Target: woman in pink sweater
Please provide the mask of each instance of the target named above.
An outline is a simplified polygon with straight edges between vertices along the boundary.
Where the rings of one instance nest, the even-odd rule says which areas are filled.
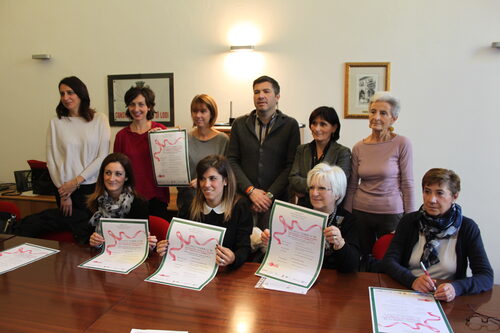
[[[344,204],[345,209],[353,213],[358,222],[359,242],[363,259],[361,264],[366,263],[367,256],[370,252],[376,239],[384,234],[394,232],[403,214],[415,210],[412,149],[410,141],[405,137],[394,133],[392,125],[398,118],[400,107],[399,100],[387,92],[378,92],[371,97],[368,109],[369,113],[369,126],[372,131],[371,135],[355,144],[352,151],[352,168],[346,200]]]

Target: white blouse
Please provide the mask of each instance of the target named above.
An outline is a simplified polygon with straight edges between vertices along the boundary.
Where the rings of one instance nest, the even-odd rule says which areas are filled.
[[[429,267],[426,267],[430,275],[434,279],[452,279],[456,272],[457,265],[456,246],[458,234],[458,230],[454,235],[447,239],[443,239],[439,240],[438,259],[439,257],[440,262]],[[412,251],[408,266],[411,272],[414,276],[418,276],[425,274],[420,266],[420,262],[424,246],[426,242],[425,237],[423,233],[419,233],[419,238]]]

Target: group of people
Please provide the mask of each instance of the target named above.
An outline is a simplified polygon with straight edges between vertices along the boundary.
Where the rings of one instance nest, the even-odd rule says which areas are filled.
[[[399,116],[400,106],[399,100],[387,92],[374,93],[368,105],[369,135],[354,145],[352,151],[339,143],[341,124],[334,108],[323,106],[315,109],[308,118],[313,141],[300,145],[299,123],[278,109],[280,86],[272,77],[263,76],[253,81],[253,95],[255,110],[234,120],[230,138],[213,128],[218,116],[217,104],[213,98],[205,94],[195,96],[191,102],[192,129],[188,134],[191,181],[189,187],[178,187],[177,205],[180,217],[226,228],[225,239],[217,247],[217,265],[236,268],[248,260],[253,251],[265,250],[270,237],[268,228],[270,211],[274,199],[289,201],[329,214],[327,226],[324,231],[326,243],[323,267],[336,269],[343,272],[376,269],[387,273],[406,286],[422,292],[434,292],[437,299],[448,301],[461,294],[485,291],[492,287],[493,272],[484,249],[478,227],[474,221],[462,215],[461,208],[456,202],[460,189],[460,179],[452,170],[431,168],[422,179],[423,205],[417,210],[415,206],[413,172],[412,144],[407,138],[394,132],[393,126]],[[21,223],[17,233],[27,236],[36,236],[46,231],[66,229],[72,231],[76,240],[100,247],[104,241],[98,229],[100,217],[131,218],[146,218],[150,215],[165,217],[169,196],[168,188],[155,186],[148,143],[148,132],[166,127],[154,121],[155,94],[147,87],[132,87],[125,94],[126,113],[132,122],[116,134],[113,153],[109,155],[110,129],[105,116],[90,108],[90,98],[85,84],[75,76],[62,79],[59,85],[60,101],[56,109],[57,116],[51,120],[47,138],[47,163],[51,177],[58,190],[56,197],[61,216],[54,222],[41,226],[36,223]],[[372,267],[370,253],[376,240],[387,232],[396,234],[383,260]],[[149,236],[150,246],[163,256],[168,246],[168,240],[157,242],[156,236]],[[436,286],[436,279],[450,280]],[[473,272],[470,278],[466,273],[468,265]],[[422,268],[422,263],[428,270],[428,275]]]

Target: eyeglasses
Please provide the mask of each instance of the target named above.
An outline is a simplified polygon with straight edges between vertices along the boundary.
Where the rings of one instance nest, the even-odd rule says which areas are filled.
[[[500,330],[500,319],[498,318],[485,315],[474,310],[472,306],[469,303],[468,306],[472,312],[474,313],[466,318],[466,325],[472,330],[480,330],[484,327],[486,327],[487,331],[495,331]]]
[[[321,186],[311,186],[307,189],[310,191],[314,191],[315,190],[320,193],[325,193],[327,191],[331,191],[332,189],[333,188],[328,188]]]

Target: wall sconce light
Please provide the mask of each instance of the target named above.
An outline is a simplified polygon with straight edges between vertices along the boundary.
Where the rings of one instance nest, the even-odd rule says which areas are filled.
[[[264,56],[259,52],[255,52],[256,45],[260,45],[260,33],[254,24],[247,22],[242,22],[231,28],[228,34],[228,39],[229,51],[225,57],[225,67],[228,74],[239,80],[248,80],[257,76],[263,72],[264,64]]]
[[[239,51],[253,51],[255,50],[255,46],[253,45],[231,45],[230,47],[230,51],[238,52]]]
[[[492,48],[500,48],[500,42],[493,42],[491,45]]]
[[[41,60],[50,60],[52,58],[51,54],[32,54],[32,59]]]

